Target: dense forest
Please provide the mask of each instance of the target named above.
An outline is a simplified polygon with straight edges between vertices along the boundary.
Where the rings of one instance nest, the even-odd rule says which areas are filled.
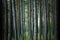
[[[4,26],[3,24],[4,28],[4,40],[56,40],[56,32],[55,34],[56,28],[56,11],[55,13],[56,9],[55,5],[56,6],[55,4],[55,0],[3,0],[4,5],[3,3],[4,7]]]

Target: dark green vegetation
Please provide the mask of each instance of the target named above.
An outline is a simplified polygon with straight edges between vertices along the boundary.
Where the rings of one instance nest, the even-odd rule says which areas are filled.
[[[55,6],[55,0],[3,0],[4,4],[4,40],[56,40],[56,36],[55,38],[56,34],[55,33],[56,29],[57,25],[56,27],[56,18],[55,9],[56,11]]]

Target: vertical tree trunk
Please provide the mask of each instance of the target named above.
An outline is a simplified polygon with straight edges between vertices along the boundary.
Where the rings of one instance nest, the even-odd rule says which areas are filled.
[[[42,23],[42,15],[43,15],[42,11],[42,7],[43,3],[42,5],[43,1],[41,0],[40,1],[39,5],[40,3],[40,40],[41,40],[42,30],[42,26],[43,28]]]
[[[22,16],[23,12],[22,5],[22,0],[20,0],[20,11],[21,23],[21,36],[22,40],[24,39],[23,34],[22,22]]]
[[[21,22],[20,18],[21,20],[20,12],[21,14],[20,9],[20,0],[16,0],[16,13],[17,17],[16,15],[17,23],[17,27],[18,37],[18,39],[21,34]]]
[[[32,38],[31,34],[32,36],[31,31],[31,0],[29,0],[28,3],[28,18],[29,16],[28,20],[29,28],[30,40],[32,40]]]
[[[12,36],[13,24],[13,18],[12,7],[12,0],[10,0],[10,40],[12,40]]]
[[[18,26],[19,30],[19,39],[21,35],[21,14],[20,10],[21,12],[20,7],[21,7],[20,3],[21,5],[20,0],[18,4],[19,4],[19,24],[18,22],[19,28]]]
[[[37,11],[36,4],[36,0],[33,1],[34,5],[34,40],[38,40],[38,28],[37,21],[38,23],[37,18]]]
[[[1,32],[0,36],[0,40],[4,40],[4,0],[1,0],[0,3],[1,4],[0,9],[1,10],[0,13],[0,20],[1,18],[0,23],[0,34]]]
[[[46,34],[47,32],[46,37],[49,37],[45,39],[47,40],[51,40],[50,35],[50,11],[49,7],[50,7],[48,3],[49,1],[50,0],[45,0],[46,10],[46,27],[47,25],[46,29],[47,27]]]
[[[49,21],[48,17],[49,19],[48,10],[48,6],[47,8],[48,4],[47,6],[48,1],[46,0],[44,0],[45,5],[43,6],[45,6],[46,14],[46,40],[50,40],[47,38],[49,37],[48,34],[48,28],[49,26],[48,25],[50,24],[48,23]]]
[[[33,0],[29,0],[28,3],[28,13],[29,21],[28,19],[29,26],[29,30],[30,36],[30,40],[33,40]]]
[[[5,0],[6,4],[6,40],[8,40],[8,2],[9,1]]]
[[[53,0],[53,11],[52,9],[53,13],[54,23],[54,40],[58,40],[57,37],[57,3],[56,5],[57,1],[58,0]]]
[[[18,40],[17,29],[16,18],[16,7],[15,0],[12,0],[12,5],[13,17],[13,26],[14,30],[15,40]]]
[[[24,14],[25,10],[24,12],[25,8],[24,1],[22,0],[20,0],[20,4],[21,6],[20,7],[21,11],[20,9],[21,15],[21,30],[22,40],[25,40],[25,12]]]

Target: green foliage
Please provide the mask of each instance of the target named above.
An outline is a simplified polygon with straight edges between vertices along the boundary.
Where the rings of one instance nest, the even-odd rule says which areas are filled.
[[[26,34],[26,40],[29,40],[29,35],[27,31]]]

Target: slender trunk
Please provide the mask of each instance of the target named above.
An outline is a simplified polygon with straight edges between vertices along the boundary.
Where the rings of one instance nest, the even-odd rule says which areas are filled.
[[[43,4],[42,0],[40,0],[40,4],[39,2],[40,6],[40,40],[41,40],[42,30],[42,26],[43,28],[42,23],[42,13],[43,15],[42,10],[42,2]]]
[[[14,30],[15,40],[18,40],[17,29],[16,18],[16,5],[15,7],[16,3],[15,5],[15,0],[12,0],[12,5],[13,17],[13,26]]]
[[[52,9],[53,13],[54,23],[54,40],[58,40],[57,37],[57,6],[56,8],[57,4],[56,5],[57,1],[58,0],[53,0],[53,11]]]
[[[7,0],[5,1],[6,3],[6,40],[8,40],[8,1]]]
[[[33,1],[34,5],[34,40],[38,40],[37,36],[38,38],[38,28],[37,21],[38,23],[37,18],[37,11],[36,4],[36,0]]]
[[[20,6],[21,6],[19,2],[19,39],[21,35],[21,12],[20,12],[21,10],[20,10]],[[19,1],[20,2],[20,1]]]
[[[15,4],[16,3],[15,7],[16,5],[16,19],[17,31],[18,39],[19,37],[19,4],[20,0],[16,0]]]
[[[22,40],[25,40],[25,12],[24,14],[25,10],[24,12],[25,8],[24,1],[22,0],[20,0],[20,4],[21,6],[20,7],[21,11],[20,9],[21,15],[21,30]]]
[[[34,1],[30,0],[28,2],[28,13],[29,21],[28,19],[29,26],[29,30],[30,36],[30,40],[33,40],[33,2]]]
[[[12,30],[13,26],[13,19],[12,8],[12,0],[10,0],[10,40],[12,40],[12,31],[13,29]]]
[[[29,0],[28,3],[28,14],[29,20],[28,18],[29,22],[28,20],[29,28],[30,40],[32,40],[32,38],[31,34],[32,36],[31,31],[31,3],[30,2],[32,1]]]
[[[4,40],[4,0],[1,0],[0,3],[1,4],[0,9],[1,10],[0,15],[0,34],[1,32],[0,36],[0,40]]]
[[[47,38],[49,37],[48,34],[48,29],[49,25],[48,27],[49,22],[48,24],[49,20],[48,17],[49,19],[48,11],[48,7],[47,2],[49,1],[45,0],[44,1],[45,5],[43,6],[45,6],[46,14],[46,40],[50,40]]]

